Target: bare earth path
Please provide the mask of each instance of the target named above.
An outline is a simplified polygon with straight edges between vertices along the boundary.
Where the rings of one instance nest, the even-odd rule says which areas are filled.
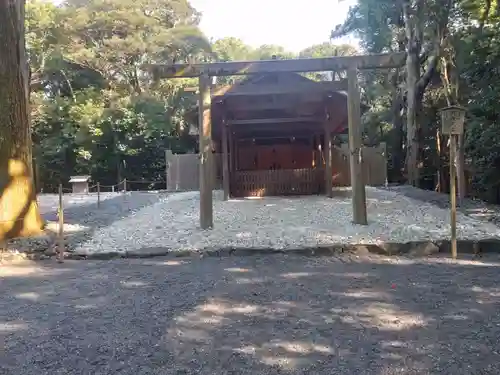
[[[26,265],[0,265],[0,374],[28,375],[85,374],[363,374],[500,374],[500,286],[500,258],[487,257],[481,262],[461,262],[454,264],[438,258],[427,260],[394,259],[342,255],[334,258],[307,258],[295,256],[279,255],[232,258],[127,260],[100,262],[70,262],[60,265],[51,262]]]

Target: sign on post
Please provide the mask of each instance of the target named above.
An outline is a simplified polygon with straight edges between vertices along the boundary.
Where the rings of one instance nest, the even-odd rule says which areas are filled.
[[[465,109],[461,107],[455,106],[451,106],[442,109],[441,111],[442,133],[445,135],[459,135],[463,134],[464,130],[465,114]]]
[[[450,136],[450,202],[451,246],[452,259],[457,259],[457,246],[456,223],[456,157],[457,137],[462,134],[464,130],[465,114],[465,109],[457,106],[452,106],[441,109],[442,133]]]

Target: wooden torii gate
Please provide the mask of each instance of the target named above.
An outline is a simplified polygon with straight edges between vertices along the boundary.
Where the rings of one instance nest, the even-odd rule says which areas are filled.
[[[348,132],[350,156],[350,170],[352,193],[353,223],[367,225],[366,197],[365,186],[362,175],[362,164],[361,156],[362,144],[361,129],[360,94],[358,84],[358,71],[367,69],[396,68],[403,66],[407,55],[403,53],[356,56],[338,56],[334,57],[280,60],[229,62],[203,63],[197,64],[149,65],[148,69],[156,79],[199,77],[200,104],[199,109],[200,184],[200,225],[202,229],[213,228],[213,209],[212,186],[210,166],[212,165],[212,139],[210,78],[216,76],[225,76],[289,72],[297,73],[301,72],[340,71],[347,71],[348,87]],[[327,163],[327,174],[332,175],[331,163]],[[331,142],[327,142],[328,146],[327,155],[331,155]]]

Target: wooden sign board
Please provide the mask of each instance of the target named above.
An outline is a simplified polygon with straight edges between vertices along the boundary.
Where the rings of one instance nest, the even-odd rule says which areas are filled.
[[[465,109],[458,107],[451,107],[443,109],[441,112],[442,132],[445,135],[459,135],[463,134],[464,130],[465,114]]]

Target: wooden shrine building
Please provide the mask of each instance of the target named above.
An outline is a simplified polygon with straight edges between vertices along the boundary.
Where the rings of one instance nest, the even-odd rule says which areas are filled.
[[[221,155],[219,171],[227,161],[229,182],[229,195],[235,197],[304,194],[324,194],[331,184],[326,167],[328,150],[335,135],[347,132],[348,121],[347,88],[347,80],[315,82],[297,73],[265,73],[253,75],[231,86],[215,87],[211,94],[212,136],[215,151]],[[228,144],[225,152],[224,143]],[[334,165],[332,173],[336,173]]]
[[[230,192],[236,195],[254,195],[304,193],[317,193],[324,190],[329,197],[332,193],[332,135],[345,130],[346,118],[348,125],[350,178],[352,189],[353,222],[367,225],[365,182],[362,175],[362,144],[360,124],[361,108],[358,80],[358,71],[365,69],[396,68],[403,66],[406,58],[405,52],[388,54],[357,56],[335,56],[322,58],[262,61],[247,61],[162,65],[151,65],[147,67],[155,79],[199,77],[200,101],[199,112],[200,182],[200,226],[204,229],[213,227],[213,148],[222,149],[222,160],[224,199],[228,198]],[[296,72],[347,72],[347,106],[342,82],[330,82],[316,83],[305,79]],[[251,77],[236,86],[211,91],[211,77],[245,75]]]

